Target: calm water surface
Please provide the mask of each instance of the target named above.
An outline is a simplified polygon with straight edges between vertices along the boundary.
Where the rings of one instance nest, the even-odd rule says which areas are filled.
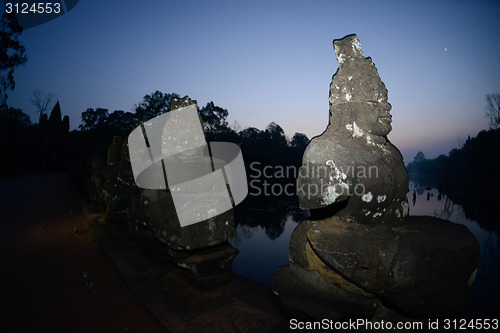
[[[240,252],[233,262],[233,272],[267,285],[278,267],[288,264],[288,251],[291,234],[299,222],[307,218],[305,213],[292,205],[285,208],[247,209],[245,213],[237,212],[237,218],[238,224],[235,237],[231,242]],[[471,231],[478,241],[481,252],[481,259],[469,303],[464,311],[476,311],[500,306],[500,238],[497,232],[485,230],[474,221],[467,219],[461,206],[453,203],[443,194],[439,199],[439,193],[437,189],[425,189],[411,182],[408,197],[410,204],[410,215],[427,215],[434,216],[464,225]],[[412,195],[415,188],[417,192],[415,205],[412,205]]]

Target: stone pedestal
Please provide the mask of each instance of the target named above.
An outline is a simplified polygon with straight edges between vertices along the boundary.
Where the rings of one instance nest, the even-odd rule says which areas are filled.
[[[335,217],[323,220],[301,222],[292,235],[290,247],[290,265],[280,269],[273,278],[272,287],[289,308],[293,298],[291,294],[322,294],[321,298],[314,298],[319,303],[314,309],[324,307],[329,310],[333,303],[336,315],[357,316],[371,318],[379,308],[386,307],[400,313],[422,317],[450,315],[465,305],[474,279],[479,258],[479,249],[476,241],[466,227],[433,217],[423,216],[410,216],[396,227],[390,228],[383,226],[368,226],[354,222],[346,223]],[[324,313],[318,314],[316,310],[298,309],[302,311],[309,311],[311,316],[320,318]],[[299,291],[290,292],[292,285],[301,286]],[[302,304],[298,298],[297,306]]]
[[[148,190],[142,189],[140,199],[143,206],[142,225],[152,230],[156,238],[163,244],[172,262],[187,273],[186,276],[204,286],[209,286],[212,280],[216,286],[231,279],[232,261],[239,252],[227,242],[234,237],[234,216],[233,209],[203,222],[181,227],[175,210],[170,191],[166,190]]]

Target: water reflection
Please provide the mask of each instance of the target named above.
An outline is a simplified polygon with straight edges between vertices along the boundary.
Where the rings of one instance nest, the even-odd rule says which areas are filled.
[[[272,276],[278,267],[289,263],[288,258],[288,248],[291,235],[298,222],[303,220],[308,216],[307,212],[298,208],[298,202],[289,200],[284,200],[276,202],[268,203],[246,201],[237,207],[235,213],[237,225],[234,238],[230,243],[239,249],[240,253],[233,262],[233,271],[241,275],[268,285]]]
[[[307,213],[299,209],[297,202],[284,201],[263,205],[256,202],[247,202],[236,209],[236,235],[231,243],[241,251],[233,263],[233,272],[268,285],[272,276],[278,267],[289,263],[288,258],[288,252],[290,237],[298,222],[307,218]],[[424,186],[411,182],[408,200],[412,203],[414,190],[416,194],[415,205],[410,206],[410,215],[426,215],[435,216],[456,223],[462,224],[468,228],[476,238],[480,246],[481,255],[479,267],[471,294],[471,299],[464,311],[468,313],[476,313],[496,307],[500,307],[498,296],[500,292],[500,237],[498,232],[488,230],[469,218],[465,212],[463,206],[456,203],[436,188]]]
[[[416,183],[410,182],[410,193],[415,189],[418,194],[416,200],[416,205],[410,207],[410,215],[432,215],[456,223],[466,226],[474,235],[480,247],[480,262],[478,270],[468,306],[463,310],[467,312],[478,312],[500,306],[500,302],[498,298],[500,294],[500,236],[498,232],[492,231],[485,228],[473,220],[469,219],[465,211],[464,206],[457,204],[444,194],[440,193],[438,189],[430,187],[424,188]],[[431,198],[427,201],[427,195]]]
[[[261,227],[269,239],[274,240],[281,236],[285,230],[285,225],[290,218],[296,223],[295,221],[301,221],[308,216],[308,213],[298,208],[298,200],[288,200],[272,201],[268,202],[256,201],[246,201],[242,204],[236,207],[236,223],[238,226],[257,227]],[[241,231],[241,236],[239,235],[237,230],[235,239],[235,243],[238,243],[240,237],[245,237],[251,233],[250,231]]]

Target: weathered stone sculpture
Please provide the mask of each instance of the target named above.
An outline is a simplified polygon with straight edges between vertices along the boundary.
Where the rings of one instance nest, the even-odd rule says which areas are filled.
[[[408,178],[400,152],[386,137],[392,128],[387,90],[370,58],[365,58],[355,34],[333,42],[340,68],[333,77],[330,89],[330,122],[325,132],[311,141],[305,151],[298,181],[300,208],[309,209],[314,220],[307,220],[300,223],[292,234],[289,253],[290,265],[279,268],[272,280],[271,287],[287,310],[295,314],[321,318],[340,318],[347,315],[369,318],[382,317],[391,319],[400,312],[414,316],[433,316],[446,315],[458,310],[465,304],[474,278],[479,258],[478,244],[467,228],[437,218],[408,216]]]
[[[181,267],[190,271],[197,281],[208,286],[214,282],[225,281],[231,278],[232,261],[239,252],[227,242],[234,237],[234,213],[232,209],[201,223],[197,223],[182,227],[175,209],[172,194],[168,189],[141,189],[141,200],[144,205],[144,224],[153,230],[157,239],[165,244],[172,261]],[[172,99],[171,110],[198,103],[187,96],[181,99]]]
[[[141,189],[141,201],[144,205],[144,218],[143,223],[153,230],[156,237],[165,244],[171,260],[180,267],[189,271],[196,280],[206,286],[212,286],[220,282],[225,282],[231,279],[232,260],[236,257],[238,251],[227,242],[234,237],[234,214],[232,209],[213,217],[201,223],[197,223],[185,226],[181,226],[172,196],[172,192],[168,189]],[[181,99],[172,99],[171,110],[198,103],[187,96]],[[177,124],[183,129],[195,124]],[[204,142],[204,138],[198,138]],[[174,140],[179,138],[171,138]]]
[[[164,245],[165,255],[168,259],[180,268],[180,272],[204,287],[215,287],[227,282],[232,278],[232,261],[239,252],[227,242],[234,237],[235,228],[234,223],[234,214],[232,209],[210,218],[205,221],[185,226],[181,226],[171,192],[168,188],[156,189],[139,188],[136,184],[131,166],[128,142],[118,137],[114,137],[109,147],[105,161],[94,159],[90,188],[91,195],[95,201],[104,203],[106,207],[106,223],[129,224],[139,233],[151,233]],[[170,108],[174,110],[194,104],[196,109],[196,101],[186,97],[179,99],[173,99]],[[187,129],[184,125],[179,123],[178,128]],[[196,127],[197,124],[187,124]]]
[[[347,206],[335,214],[362,223],[396,223],[408,214],[408,205],[406,197],[408,190],[408,178],[401,155],[397,148],[389,142],[386,136],[391,130],[391,106],[388,102],[388,93],[371,59],[364,56],[357,38],[353,35],[333,43],[340,68],[333,77],[330,89],[330,123],[323,134],[313,139],[306,149],[303,158],[304,162],[298,180],[299,188],[305,189],[305,193],[299,192],[300,207],[304,209],[316,209],[347,200]]]

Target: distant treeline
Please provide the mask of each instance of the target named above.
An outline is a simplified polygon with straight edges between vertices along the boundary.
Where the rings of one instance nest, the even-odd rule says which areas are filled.
[[[462,205],[468,218],[477,220],[483,225],[489,225],[498,219],[493,210],[496,206],[500,197],[498,193],[500,186],[500,128],[480,131],[476,137],[469,137],[461,148],[451,150],[447,156],[443,155],[433,159],[426,159],[422,152],[418,152],[413,161],[406,166],[410,179],[426,186],[435,186],[455,202]]]
[[[46,114],[42,115],[38,124],[32,124],[28,115],[20,109],[9,107],[5,104],[0,107],[0,153],[2,157],[0,160],[0,177],[5,178],[24,174],[28,172],[47,171],[67,171],[69,167],[69,161],[67,157],[70,155],[69,128],[69,116],[62,117],[59,103],[56,103],[50,115]]]
[[[485,185],[490,186],[498,186],[500,182],[498,175],[500,168],[500,129],[493,130],[484,130],[478,133],[477,137],[469,137],[461,148],[451,150],[447,156],[441,155],[433,159],[426,159],[422,152],[418,152],[413,161],[408,164],[406,168],[411,178],[421,180],[424,184],[429,181],[429,185],[439,185],[449,191],[463,190],[464,191],[474,191],[483,190]]]
[[[241,129],[237,125],[230,127],[227,122],[228,111],[210,101],[204,106],[198,108],[198,112],[203,120],[205,136],[207,141],[223,141],[236,143],[241,147],[249,181],[259,177],[258,186],[263,186],[265,181],[269,182],[268,188],[275,183],[283,184],[292,182],[295,187],[295,179],[292,175],[265,177],[267,176],[254,170],[270,166],[266,169],[291,166],[298,168],[301,164],[303,152],[309,141],[306,135],[302,133],[295,133],[292,138],[287,138],[282,128],[272,121],[263,131],[253,127]],[[79,130],[70,132],[71,141],[78,144],[80,157],[88,161],[96,158],[96,151],[103,156],[114,135],[124,138],[137,126],[150,119],[170,111],[171,99],[183,97],[175,93],[164,93],[157,91],[149,95],[146,95],[141,103],[137,104],[134,112],[115,111],[111,113],[105,108],[88,109],[82,113]],[[273,195],[271,199],[278,197],[285,197],[285,192],[277,196]],[[264,193],[251,192],[261,197]],[[290,187],[288,193],[293,192]]]
[[[50,115],[42,114],[39,124],[31,124],[28,116],[19,109],[4,107],[0,110],[0,127],[2,135],[0,151],[5,158],[0,165],[3,177],[34,171],[69,171],[83,179],[94,163],[104,162],[108,148],[114,136],[126,138],[133,129],[146,121],[169,111],[172,98],[182,98],[179,94],[156,91],[144,97],[142,102],[136,105],[133,113],[119,110],[112,112],[105,108],[88,109],[81,114],[81,123],[77,130],[69,131],[69,116],[62,117],[61,106],[57,103]],[[197,110],[203,120],[206,141],[225,141],[239,144],[242,150],[249,180],[259,179],[253,183],[262,187],[267,180],[269,190],[273,183],[282,184],[295,183],[294,173],[282,175],[273,171],[291,166],[298,169],[301,164],[303,152],[309,141],[304,133],[295,133],[291,138],[287,138],[282,128],[272,121],[263,131],[253,127],[241,129],[227,124],[228,111],[210,102]],[[256,171],[267,167],[266,173]],[[288,187],[288,194],[295,190]],[[280,195],[271,197],[284,197],[285,193]],[[280,188],[276,186],[276,193]]]

